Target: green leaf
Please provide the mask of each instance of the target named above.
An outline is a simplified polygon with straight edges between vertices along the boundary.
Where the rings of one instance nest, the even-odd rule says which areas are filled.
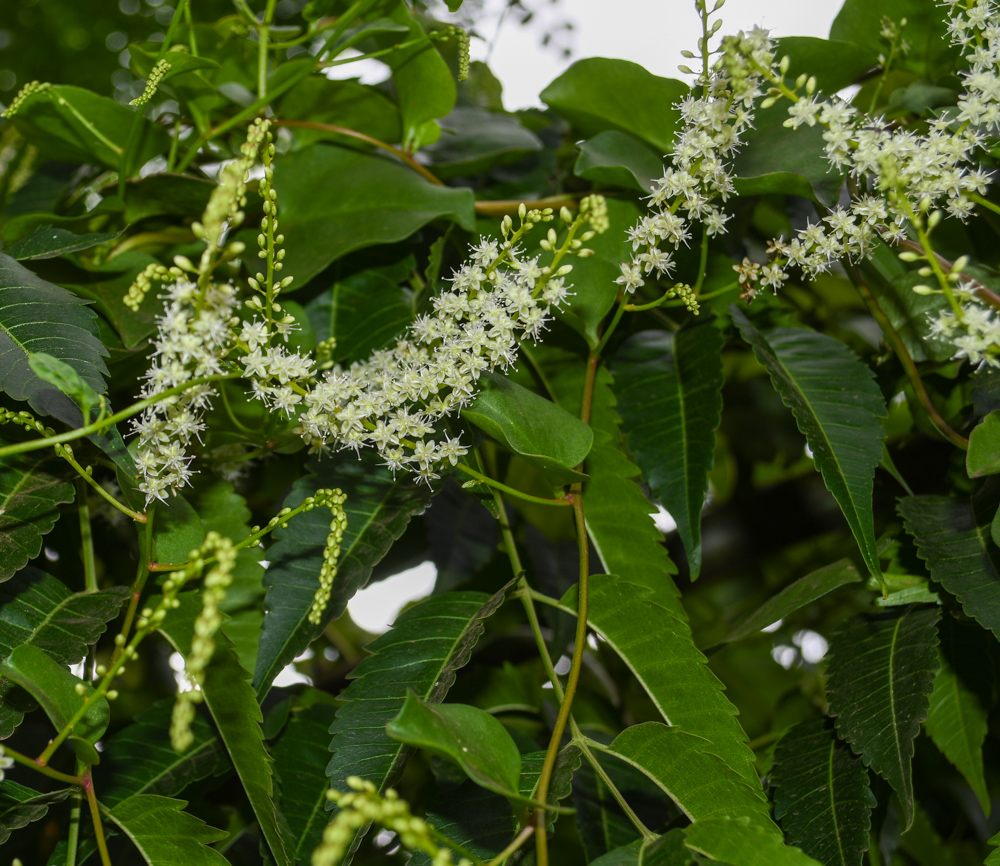
[[[122,232],[76,234],[57,227],[43,226],[34,231],[31,235],[4,250],[5,254],[18,261],[48,259],[64,254],[84,250],[115,239]]]
[[[593,433],[589,426],[554,403],[498,374],[484,371],[479,380],[480,390],[471,404],[462,410],[462,416],[497,440],[509,450],[519,455],[546,476],[555,487],[580,481],[585,477],[575,469],[589,453],[593,442]]]
[[[73,484],[48,472],[56,463],[45,451],[32,454],[16,455],[0,459],[0,582],[8,580],[41,552],[42,538],[51,531],[59,517],[58,505],[73,502],[75,494]]]
[[[933,294],[929,295],[914,293],[913,287],[927,281],[916,271],[906,270],[892,277],[889,267],[898,267],[899,263],[896,253],[879,240],[871,258],[871,265],[863,269],[869,276],[869,285],[879,305],[900,337],[907,350],[915,362],[932,361],[944,362],[950,359],[955,350],[951,341],[933,333],[931,325],[937,318],[937,314],[949,306],[947,300],[943,295]]]
[[[985,417],[972,431],[969,437],[969,444],[966,456],[966,464],[967,472],[970,478],[976,478],[1000,473],[1000,411],[994,411]]]
[[[202,689],[206,703],[252,807],[268,847],[278,866],[287,866],[291,863],[285,845],[283,819],[277,809],[273,791],[271,761],[264,747],[260,723],[263,717],[249,680],[250,676],[241,666],[232,642],[221,629],[214,635],[215,647],[212,659],[205,672],[205,681]],[[170,613],[159,629],[174,648],[186,658],[189,653],[194,632],[194,622],[202,608],[201,593],[189,592],[179,596],[180,607]]]
[[[690,866],[694,861],[694,855],[684,844],[684,830],[675,828],[664,835],[650,840],[639,840],[611,851],[598,858],[591,861],[591,866]]]
[[[427,493],[406,482],[398,482],[368,454],[360,462],[349,455],[346,459],[319,461],[309,465],[313,473],[297,480],[283,505],[293,508],[318,489],[339,487],[346,495],[347,526],[343,536],[337,572],[330,598],[319,625],[307,621],[318,585],[331,518],[329,510],[317,509],[293,519],[288,528],[275,531],[276,541],[268,551],[270,565],[263,579],[268,591],[263,605],[266,610],[253,682],[259,696],[266,694],[275,676],[318,636],[330,621],[340,616],[355,593],[367,584],[374,566],[384,557],[393,543],[400,537],[414,514],[426,507]]]
[[[898,508],[907,532],[915,539],[919,556],[927,562],[932,579],[959,600],[965,612],[1000,639],[1000,551],[990,536],[990,526],[997,509],[995,495],[979,496],[968,502],[938,496],[922,495],[901,499]],[[995,486],[989,484],[982,493],[996,492]]]
[[[38,792],[10,780],[0,781],[0,845],[6,843],[13,831],[24,828],[30,824],[43,818],[48,812],[49,805],[63,801],[67,798],[72,789],[68,788],[46,793]]]
[[[910,826],[913,816],[913,795],[911,769],[913,742],[928,711],[928,700],[938,662],[936,649],[939,608],[928,609],[900,608],[879,616],[857,616],[848,621],[831,636],[827,688],[831,714],[835,716],[838,733],[864,761],[890,784],[900,799],[906,828]]]
[[[518,827],[510,801],[467,780],[457,787],[444,793],[435,800],[427,816],[427,822],[443,835],[455,841],[487,862],[496,857],[510,842]],[[410,862],[410,866],[431,866],[431,858],[422,852],[416,852]]]
[[[765,602],[756,610],[734,627],[721,643],[727,643],[740,640],[772,624],[844,585],[860,582],[863,578],[849,560],[843,559],[808,574],[784,588]]]
[[[184,811],[187,802],[157,795],[137,794],[123,801],[107,812],[106,816],[129,838],[149,866],[167,866],[172,863],[187,866],[225,866],[230,862],[208,845],[227,837],[228,833],[205,824],[202,820]]]
[[[776,328],[763,333],[754,328],[742,311],[733,304],[731,314],[746,341],[751,345],[758,360],[766,369],[783,403],[790,408],[813,453],[815,463],[848,522],[871,574],[879,577],[881,573],[874,532],[872,497],[874,470],[882,456],[882,440],[886,434],[879,418],[886,417],[885,403],[869,368],[839,341],[824,334],[801,328]]]
[[[275,188],[281,190],[279,209],[285,241],[285,272],[295,277],[295,287],[302,287],[331,263],[350,252],[377,244],[394,243],[405,239],[432,220],[444,218],[458,223],[469,232],[475,228],[472,190],[434,186],[408,167],[386,157],[320,143],[283,156],[275,165]],[[246,229],[238,236],[256,250],[256,230]],[[316,195],[316,189],[337,189],[336,196]],[[257,269],[257,257],[247,258],[251,272]]]
[[[466,177],[483,172],[491,168],[515,162],[543,149],[542,141],[523,126],[514,115],[469,106],[455,108],[439,122],[443,133],[437,142],[424,149],[423,154],[430,160],[434,174],[443,179]]]
[[[202,214],[217,184],[206,178],[168,172],[164,172],[141,178],[130,178],[125,185],[125,208],[122,218],[126,223],[133,224],[153,216],[169,215],[189,217],[193,214]],[[109,264],[118,260],[117,256]]]
[[[101,357],[109,354],[97,337],[96,314],[85,306],[85,302],[62,288],[41,279],[8,256],[0,254],[0,389],[16,400],[26,400],[35,412],[56,417],[69,423],[79,423],[80,413],[70,400],[34,373],[29,366],[30,352],[44,352],[70,365],[96,393],[105,392],[104,376],[108,371]]]
[[[153,557],[156,562],[163,564],[181,564],[187,562],[192,551],[198,548],[206,538],[206,528],[198,513],[184,495],[176,494],[157,506],[153,535]]]
[[[758,785],[752,787],[713,752],[714,744],[674,726],[665,725],[659,722],[645,722],[625,729],[608,747],[591,743],[591,747],[621,759],[644,773],[663,790],[685,815],[693,821],[716,817],[742,817],[769,836],[780,838],[780,831],[769,817],[769,806]]]
[[[992,674],[982,662],[989,656],[986,633],[976,627],[962,627],[950,616],[945,616],[939,627],[940,646],[939,667],[935,677],[925,727],[927,733],[941,752],[963,775],[976,795],[985,814],[990,815],[991,802],[984,774],[983,747],[988,728],[987,717],[992,701]]]
[[[582,143],[573,171],[576,176],[602,184],[636,190],[648,195],[654,181],[663,174],[663,165],[659,157],[646,145],[627,134],[614,130],[607,130]]]
[[[657,77],[632,61],[602,58],[587,58],[578,61],[548,85],[540,94],[540,99],[558,114],[568,120],[580,134],[588,138],[606,130],[616,130],[631,134],[653,146],[661,154],[672,150],[675,135],[680,126],[680,112],[673,106],[688,95],[689,87],[678,80]]]
[[[13,117],[13,123],[21,134],[52,160],[73,163],[100,163],[116,170],[133,125],[134,113],[131,109],[111,99],[78,87],[67,85],[55,85],[24,102]],[[158,154],[166,152],[169,145],[169,136],[166,129],[143,119],[138,128],[138,143],[136,165],[141,165]]]
[[[332,727],[331,758],[326,770],[332,786],[346,791],[345,779],[354,774],[370,781],[381,791],[394,784],[409,756],[409,749],[387,736],[385,725],[398,713],[410,691],[428,703],[441,703],[455,680],[456,671],[465,665],[484,628],[483,621],[494,613],[503,600],[506,587],[491,597],[479,592],[459,592],[430,597],[402,612],[390,630],[368,645],[369,655],[351,673],[352,683],[339,697],[346,702],[339,711]]]
[[[90,385],[83,381],[75,369],[61,360],[42,352],[30,352],[28,358],[29,367],[38,378],[54,386],[80,407],[83,418],[90,419],[91,409],[98,404],[99,398]]]
[[[402,120],[398,107],[377,88],[366,86],[352,80],[329,80],[322,76],[309,76],[293,88],[280,102],[282,119],[286,119],[335,125],[359,132],[388,143],[400,143],[403,137]],[[293,129],[297,140],[303,147],[321,139],[331,140],[341,144],[351,141],[357,147],[358,141],[333,132],[299,127]]]
[[[629,338],[617,352],[613,368],[619,412],[627,432],[630,447],[654,498],[660,501],[674,519],[686,550],[692,579],[697,578],[701,565],[701,543],[700,520],[708,487],[708,472],[714,463],[715,433],[721,421],[723,372],[722,363],[723,336],[710,318],[673,334],[660,331],[646,331]]]
[[[393,739],[446,758],[456,763],[471,780],[481,787],[502,795],[514,802],[522,800],[518,789],[521,770],[521,754],[505,727],[491,714],[476,707],[462,704],[439,704],[432,706],[422,701],[412,690],[408,690],[403,706],[397,716],[387,723],[386,732]]]
[[[786,36],[777,40],[776,53],[778,57],[788,56],[790,60],[788,76],[792,79],[803,73],[816,78],[817,89],[830,96],[854,83],[872,67],[870,52],[863,47],[850,42],[802,36]]]
[[[66,667],[35,645],[25,644],[15,648],[0,665],[0,674],[21,686],[42,706],[57,731],[63,730],[74,715],[95,691],[91,686],[69,672]],[[106,698],[100,697],[91,703],[84,715],[77,721],[68,740],[80,760],[92,764],[99,764],[100,756],[93,746],[106,731],[110,717],[110,709]],[[77,694],[76,687],[82,683],[85,690],[85,696]]]
[[[859,866],[869,843],[870,815],[872,803],[867,772],[861,760],[855,757],[847,745],[838,740],[828,720],[819,718],[797,724],[783,735],[775,751],[775,766],[770,775],[770,785],[775,788],[775,817],[780,821],[789,841],[826,866]]]
[[[180,75],[198,70],[219,68],[220,64],[208,57],[191,55],[186,46],[174,44],[170,47],[163,59],[170,65],[162,75],[160,83],[166,82]],[[147,78],[154,67],[161,47],[160,43],[148,42],[143,44],[130,44],[127,49],[130,56],[130,69],[137,78]]]
[[[230,767],[225,747],[203,712],[197,713],[191,725],[192,745],[182,754],[174,750],[169,738],[173,699],[159,702],[138,717],[136,721],[105,740],[105,748],[95,784],[103,804],[110,807],[136,794],[153,794],[169,797],[180,794],[187,786]]]
[[[688,848],[712,859],[736,866],[819,866],[817,861],[795,848],[783,844],[780,836],[773,836],[739,818],[723,818],[719,819],[700,820],[685,829],[685,843]]]
[[[689,625],[661,604],[653,592],[620,576],[594,575],[590,578],[588,623],[623,660],[642,685],[667,723],[691,735],[716,756],[749,788],[760,794],[760,784],[753,766],[753,755],[746,745],[746,736],[736,718],[737,710],[724,696],[724,687],[707,665],[705,657],[694,645]],[[576,587],[563,598],[559,608],[573,614],[576,607]]]

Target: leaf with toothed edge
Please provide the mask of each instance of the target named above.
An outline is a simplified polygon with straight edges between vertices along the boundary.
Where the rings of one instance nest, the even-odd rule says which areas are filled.
[[[165,866],[170,863],[187,866],[226,866],[229,861],[209,845],[230,835],[208,825],[200,819],[184,811],[185,801],[149,794],[137,794],[125,800],[106,812],[107,818],[130,839],[149,866]]]

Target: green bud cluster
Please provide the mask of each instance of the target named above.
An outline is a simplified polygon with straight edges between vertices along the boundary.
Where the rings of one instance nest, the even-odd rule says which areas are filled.
[[[665,292],[665,298],[675,298],[681,300],[687,310],[696,315],[700,313],[700,307],[697,296],[694,290],[690,285],[682,283],[678,283]]]
[[[149,75],[143,93],[135,99],[131,100],[130,105],[136,107],[144,106],[152,99],[156,92],[160,82],[172,66],[166,59],[160,59],[154,66]]]
[[[318,343],[315,350],[317,369],[328,369],[333,366],[333,359],[336,348],[337,342],[335,337],[331,337]]]
[[[587,220],[594,232],[601,235],[610,228],[610,221],[608,215],[606,199],[602,195],[592,194],[581,199],[579,210],[580,216]]]
[[[432,866],[454,866],[451,850],[441,847],[435,842],[428,824],[422,819],[413,815],[409,804],[392,789],[388,789],[384,796],[380,795],[375,784],[355,776],[347,778],[346,782],[351,791],[343,792],[331,789],[326,796],[340,808],[337,817],[325,828],[322,843],[314,850],[311,860],[312,866],[338,866],[343,860],[358,831],[372,822],[397,834],[403,846],[409,850],[424,852],[431,857]],[[456,866],[471,866],[470,861],[463,857]]]
[[[35,95],[44,93],[52,87],[51,83],[45,82],[33,81],[26,84],[19,92],[5,110],[0,117],[9,118],[14,116],[26,100]]]
[[[435,34],[436,38],[443,42],[455,39],[458,51],[458,81],[465,81],[469,78],[471,49],[471,40],[469,34],[463,29],[455,25],[449,25],[446,29]]]
[[[331,595],[334,580],[337,573],[337,565],[341,550],[341,544],[347,524],[347,517],[343,506],[346,500],[345,494],[338,489],[320,489],[312,498],[316,507],[328,507],[331,511],[331,520],[330,529],[323,555],[323,563],[319,578],[319,586],[315,594],[313,604],[308,615],[308,621],[315,625],[320,624]]]
[[[177,267],[167,267],[158,263],[152,263],[137,275],[122,302],[133,311],[137,313],[146,295],[151,289],[154,281],[161,282],[172,282],[183,277],[183,271]]]
[[[11,423],[22,427],[30,433],[37,433],[44,437],[50,437],[55,435],[54,429],[45,426],[27,411],[16,411],[0,408],[0,424],[4,424]]]

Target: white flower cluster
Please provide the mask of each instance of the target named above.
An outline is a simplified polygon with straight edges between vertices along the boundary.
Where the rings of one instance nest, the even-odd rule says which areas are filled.
[[[650,198],[651,210],[629,233],[634,255],[632,261],[621,264],[622,275],[616,281],[625,293],[631,293],[644,284],[648,275],[668,276],[674,267],[673,252],[661,250],[660,244],[665,243],[676,250],[692,238],[692,222],[700,222],[707,236],[723,235],[729,217],[717,204],[727,200],[734,191],[731,162],[740,144],[740,136],[752,125],[754,101],[763,94],[761,69],[770,69],[774,63],[773,46],[766,30],[756,28],[748,34],[742,32],[724,40],[724,51],[704,81],[702,96],[691,95],[679,104],[683,124],[671,157],[671,164],[656,183]],[[690,292],[679,295],[693,312],[697,310],[697,299]],[[701,48],[707,54],[707,44]]]
[[[1000,367],[1000,318],[995,310],[988,308],[979,301],[976,284],[964,279],[954,287],[953,292],[960,305],[961,311],[960,315],[950,308],[945,308],[931,322],[931,335],[941,337],[952,342],[956,349],[954,358],[967,358],[972,364]]]
[[[453,274],[451,289],[433,298],[433,313],[419,316],[394,347],[378,351],[349,368],[328,370],[304,400],[305,410],[300,414],[298,432],[313,449],[375,447],[390,470],[409,470],[426,483],[438,477],[435,468],[444,463],[455,465],[467,450],[455,437],[439,433],[437,424],[473,400],[478,379],[485,370],[506,369],[516,360],[519,341],[524,335],[537,340],[549,318],[548,307],[561,305],[569,293],[564,278],[572,266],[557,264],[565,254],[588,255],[582,246],[595,232],[584,232],[578,239],[573,236],[585,221],[602,231],[607,225],[605,200],[594,195],[583,201],[576,221],[565,209],[561,217],[569,224],[569,236],[558,250],[556,231],[550,230],[542,248],[554,252],[553,262],[543,267],[537,258],[522,257],[518,242],[526,231],[553,218],[551,211],[520,211],[521,227],[513,233],[511,217],[504,217],[501,241],[483,239],[472,251],[471,259]]]
[[[188,384],[196,380],[223,373],[223,360],[232,348],[236,291],[233,286],[209,283],[203,293],[194,282],[180,280],[167,287],[164,313],[158,319],[158,333],[154,341],[153,363],[145,377],[146,381],[141,393],[142,398],[155,398],[172,389],[181,389],[178,393],[158,399],[133,421],[133,431],[138,434],[137,464],[142,477],[139,488],[146,495],[147,505],[155,499],[162,500],[188,483],[191,474],[189,447],[205,428],[204,415],[216,390],[212,383]]]

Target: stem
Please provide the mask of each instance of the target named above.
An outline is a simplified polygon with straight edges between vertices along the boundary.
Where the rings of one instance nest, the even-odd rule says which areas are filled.
[[[332,51],[336,43],[355,19],[371,7],[373,0],[357,0],[340,17],[318,56],[318,60],[323,60],[328,53]]]
[[[146,515],[132,510],[118,501],[99,484],[92,476],[71,454],[67,453],[69,449],[59,449],[60,455],[65,460],[78,472],[82,481],[88,484],[111,505],[137,522],[145,523],[147,519]]]
[[[593,351],[593,355],[597,356],[603,351],[619,323],[627,307],[625,300],[626,296],[623,293],[618,307],[610,323]],[[660,302],[656,302],[653,306],[658,306]]]
[[[572,208],[576,206],[583,193],[571,193],[537,199],[533,201],[513,200],[479,201],[475,202],[475,212],[480,215],[501,217],[505,215],[515,215],[522,204],[529,209],[541,209],[550,207],[556,210],[564,206]]]
[[[489,866],[501,866],[505,860],[522,847],[522,846],[530,837],[534,831],[534,825],[529,825],[524,827],[511,843],[501,852],[486,865]]]
[[[66,866],[76,866],[83,795],[82,790],[76,790],[71,795],[70,817],[67,840],[67,853]],[[81,766],[78,760],[77,765],[78,772]]]
[[[267,95],[267,57],[270,27],[273,20],[276,0],[267,0],[266,7],[262,23],[258,27],[258,97],[263,100]]]
[[[16,762],[32,769],[48,777],[74,786],[81,787],[85,784],[83,777],[72,776],[52,769],[13,749],[5,743],[2,746],[4,755],[11,758]]]
[[[968,191],[963,192],[963,194],[966,198],[995,213],[1000,215],[1000,207],[981,196],[975,193]]]
[[[481,483],[520,499],[538,504],[553,506],[568,506],[573,503],[568,499],[548,499],[527,494],[510,487],[487,476],[464,464],[457,464],[456,468],[472,477]]]
[[[111,866],[98,805],[93,786],[90,770],[88,768],[83,778],[84,783],[83,787],[86,793],[94,827],[95,835],[101,859],[102,866]]]
[[[1000,296],[964,271],[960,273],[964,279],[973,284],[979,298],[996,309],[1000,309]],[[915,242],[905,239],[898,241],[898,245],[922,254],[926,253],[920,245]],[[934,251],[934,256],[942,268],[951,272],[954,263]]]
[[[78,509],[81,538],[81,556],[84,568],[85,586],[87,591],[97,591],[96,565],[91,525],[89,504],[87,498],[87,490],[81,479],[77,484]]]

